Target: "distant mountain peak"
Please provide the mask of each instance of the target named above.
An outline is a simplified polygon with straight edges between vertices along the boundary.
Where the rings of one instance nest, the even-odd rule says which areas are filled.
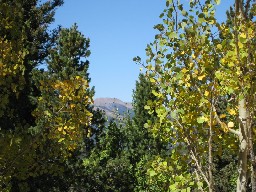
[[[109,119],[110,118],[115,118],[118,116],[123,116],[128,113],[133,114],[133,110],[132,103],[128,102],[124,102],[117,98],[98,98],[94,99],[94,107],[99,109],[105,111],[105,112]]]

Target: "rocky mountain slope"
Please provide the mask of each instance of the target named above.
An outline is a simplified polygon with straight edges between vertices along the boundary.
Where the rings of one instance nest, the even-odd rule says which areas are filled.
[[[105,111],[106,114],[109,119],[114,118],[114,119],[122,117],[124,117],[127,113],[133,115],[133,111],[132,104],[128,102],[124,102],[116,98],[96,98],[94,101],[94,106],[97,110],[98,107],[99,109]]]

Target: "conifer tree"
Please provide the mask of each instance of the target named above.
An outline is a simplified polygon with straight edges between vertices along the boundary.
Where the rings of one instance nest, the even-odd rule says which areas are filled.
[[[149,114],[147,110],[146,111],[144,107],[148,104],[147,103],[151,101],[152,102],[156,100],[157,98],[152,92],[156,87],[149,80],[143,73],[139,74],[138,80],[136,82],[136,86],[134,91],[133,92],[133,103],[134,117],[133,119],[135,123],[138,127],[143,128],[145,123],[147,123],[148,120],[150,120],[154,121],[155,116],[153,115],[155,114]]]
[[[94,111],[90,105],[94,90],[89,88],[90,81],[87,71],[89,62],[82,59],[89,56],[89,40],[83,37],[81,33],[77,31],[77,25],[70,29],[62,29],[59,33],[57,30],[52,32],[48,31],[48,26],[53,20],[55,8],[62,4],[62,0],[47,1],[43,3],[36,0],[30,1],[16,1],[3,1],[0,6],[1,34],[0,91],[1,96],[0,107],[0,127],[1,131],[0,152],[0,191],[25,191],[39,189],[49,191],[49,183],[59,185],[54,190],[63,185],[61,191],[65,190],[63,183],[68,183],[67,188],[71,182],[62,178],[64,173],[75,168],[75,164],[69,156],[78,154],[78,146],[91,134],[96,134],[103,121],[100,113]],[[37,70],[37,66],[45,62],[48,57],[49,71]],[[92,112],[98,116],[91,121],[95,124],[90,125]],[[55,126],[62,121],[67,124],[63,126]],[[64,107],[55,111],[58,106]],[[61,111],[65,107],[66,111]]]
[[[34,88],[33,82],[31,77],[32,75],[32,71],[38,64],[42,63],[48,54],[48,48],[52,45],[55,34],[48,31],[48,27],[54,20],[54,15],[56,7],[60,6],[64,2],[61,0],[47,1],[45,3],[41,3],[37,0],[25,1],[17,0],[3,0],[1,3],[1,23],[2,25],[0,33],[1,37],[10,42],[18,42],[22,43],[22,47],[19,48],[19,52],[22,57],[22,64],[17,63],[15,71],[19,70],[23,73],[19,76],[17,76],[15,82],[23,81],[23,85],[17,84],[12,86],[13,92],[8,94],[8,97],[3,95],[4,101],[11,100],[0,110],[5,114],[4,116],[0,115],[0,121],[1,129],[10,130],[17,129],[17,125],[28,127],[35,124],[34,119],[31,113],[34,108],[33,97],[37,92]],[[9,61],[8,64],[11,65],[11,63],[16,61]],[[10,81],[8,85],[12,85]]]
[[[0,191],[7,191],[12,190],[17,191],[20,187],[25,191],[27,186],[17,180],[23,180],[33,175],[32,171],[37,159],[35,149],[36,144],[35,139],[29,132],[29,128],[35,125],[35,121],[32,115],[32,111],[36,107],[32,97],[38,93],[34,87],[32,77],[32,71],[47,55],[47,49],[52,43],[52,35],[47,30],[48,26],[53,20],[55,8],[61,5],[62,1],[58,0],[50,1],[41,4],[36,0],[29,1],[13,0],[9,1],[3,0],[0,5],[0,23],[1,27],[0,36],[1,51],[0,58],[0,95],[1,99],[0,104],[0,130],[1,134],[0,145]]]
[[[133,93],[133,97],[134,117],[133,116],[134,125],[132,126],[135,126],[141,134],[137,134],[141,136],[141,138],[137,140],[140,140],[141,142],[145,142],[141,150],[150,150],[151,154],[155,153],[159,153],[161,150],[165,149],[164,144],[157,139],[159,138],[154,138],[151,133],[149,133],[147,128],[143,127],[148,121],[152,122],[152,123],[156,121],[157,117],[157,115],[155,111],[149,111],[145,109],[145,105],[146,106],[151,103],[156,103],[158,98],[152,93],[158,89],[152,82],[151,83],[147,76],[143,74],[139,74],[138,82],[137,80],[135,89]]]

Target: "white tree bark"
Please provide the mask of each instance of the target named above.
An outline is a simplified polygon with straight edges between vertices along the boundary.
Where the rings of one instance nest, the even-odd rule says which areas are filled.
[[[239,133],[240,131],[239,138],[239,147],[238,166],[238,171],[237,188],[237,192],[246,192],[247,180],[247,174],[248,148],[249,145],[248,140],[248,110],[247,110],[245,98],[244,98],[239,101],[239,122],[240,120],[239,127]]]

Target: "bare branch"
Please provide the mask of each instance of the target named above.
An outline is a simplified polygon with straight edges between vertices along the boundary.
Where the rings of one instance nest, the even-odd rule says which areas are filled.
[[[213,111],[215,114],[215,119],[217,120],[218,124],[223,125],[224,123],[226,127],[227,125],[223,122],[222,122],[217,114],[217,111],[214,105],[213,106]],[[234,134],[238,136],[240,135],[240,132],[231,128],[228,128],[228,130],[229,132]]]
[[[192,149],[191,144],[187,136],[185,139],[185,141],[187,144],[192,158],[195,162],[197,169],[200,173],[204,179],[208,186],[210,186],[209,180],[208,179],[206,175],[202,169],[202,168],[197,158],[196,157],[195,153]],[[184,130],[184,126],[176,119],[175,119],[180,127]]]

